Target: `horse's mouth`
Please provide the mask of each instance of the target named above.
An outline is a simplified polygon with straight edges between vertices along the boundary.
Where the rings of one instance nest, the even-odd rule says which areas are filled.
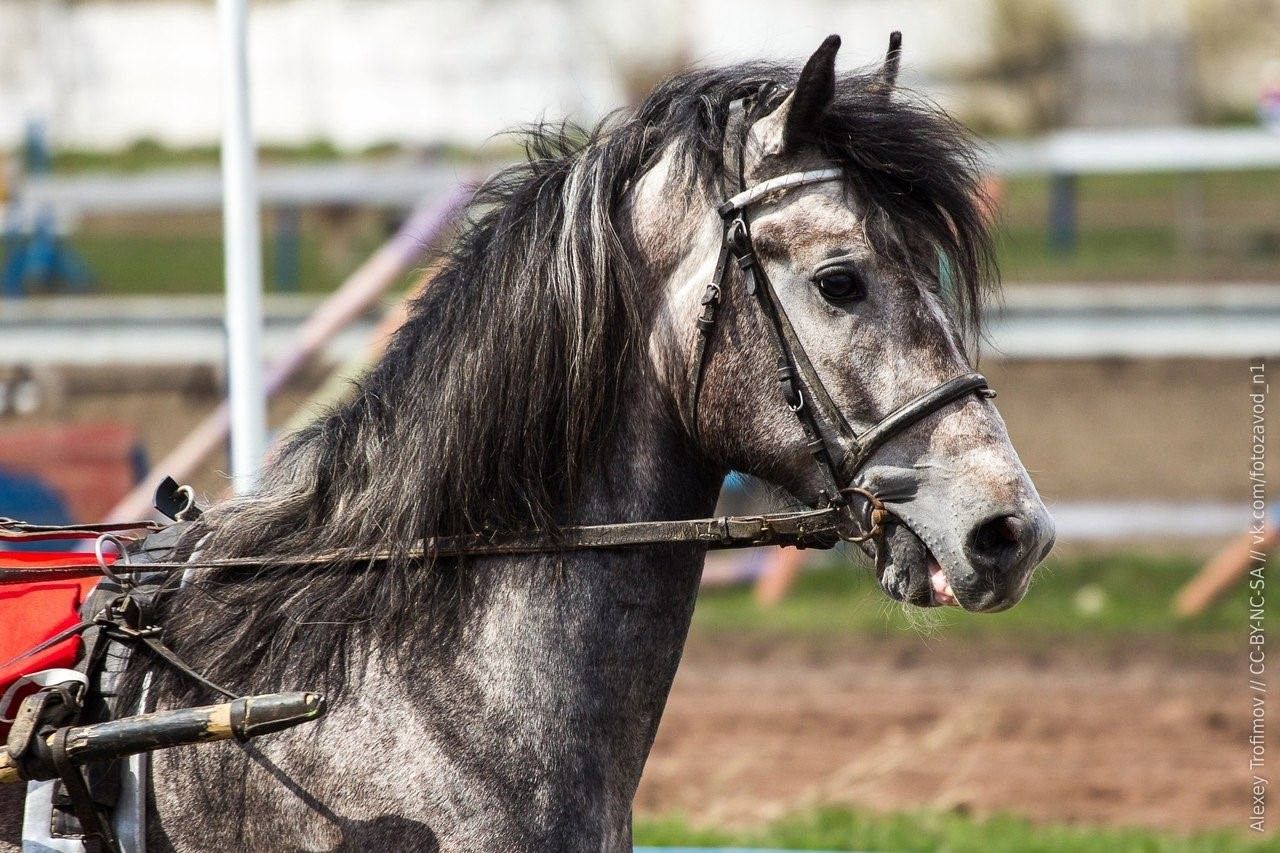
[[[881,587],[887,595],[895,600],[921,607],[961,606],[948,574],[936,557],[917,535],[905,524],[895,517],[887,523],[884,538],[876,556],[876,576]]]

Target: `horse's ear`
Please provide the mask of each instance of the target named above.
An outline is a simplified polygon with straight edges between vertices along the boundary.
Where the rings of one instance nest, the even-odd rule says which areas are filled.
[[[753,125],[750,134],[751,145],[754,161],[748,167],[756,165],[764,159],[799,147],[834,96],[835,82],[835,58],[841,43],[839,35],[832,35],[827,37],[806,63],[795,88],[776,109]]]
[[[894,31],[890,33],[889,45],[881,75],[881,85],[887,98],[895,87],[899,71],[901,56],[902,35],[900,31]]]
[[[833,33],[826,38],[805,64],[796,87],[789,99],[791,104],[786,117],[783,139],[783,150],[796,147],[804,138],[830,104],[835,94],[835,59],[841,44],[841,38]]]

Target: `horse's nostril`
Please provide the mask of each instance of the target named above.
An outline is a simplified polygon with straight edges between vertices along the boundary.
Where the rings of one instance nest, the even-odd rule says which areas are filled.
[[[1006,542],[1015,544],[1020,541],[1022,533],[1025,529],[1026,523],[1017,516],[1010,515],[990,523],[994,529],[994,534]]]
[[[971,559],[997,569],[1004,568],[1018,556],[1028,525],[1025,519],[1015,515],[1001,515],[993,518],[979,525],[971,532],[968,545]]]

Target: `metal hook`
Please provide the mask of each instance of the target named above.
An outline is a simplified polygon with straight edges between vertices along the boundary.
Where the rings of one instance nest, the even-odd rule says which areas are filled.
[[[132,580],[123,580],[112,571],[105,558],[103,550],[104,543],[108,541],[115,545],[119,553],[118,561],[126,566],[130,566],[130,556],[121,540],[116,536],[110,533],[103,533],[97,537],[94,543],[94,553],[97,564],[101,572],[109,579],[122,586],[132,586]]]
[[[180,510],[178,510],[174,517],[176,521],[188,521],[187,514],[196,506],[196,499],[194,491],[190,485],[183,484],[178,487],[174,493],[185,497],[186,502]]]

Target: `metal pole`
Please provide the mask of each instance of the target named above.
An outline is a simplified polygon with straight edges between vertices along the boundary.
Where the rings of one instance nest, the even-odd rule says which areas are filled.
[[[217,0],[222,60],[223,122],[221,156],[223,191],[223,214],[229,402],[231,430],[230,467],[235,491],[244,492],[254,485],[266,446],[266,408],[262,380],[261,342],[263,327],[262,304],[261,240],[256,178],[256,159],[250,119],[247,44],[247,0]]]

